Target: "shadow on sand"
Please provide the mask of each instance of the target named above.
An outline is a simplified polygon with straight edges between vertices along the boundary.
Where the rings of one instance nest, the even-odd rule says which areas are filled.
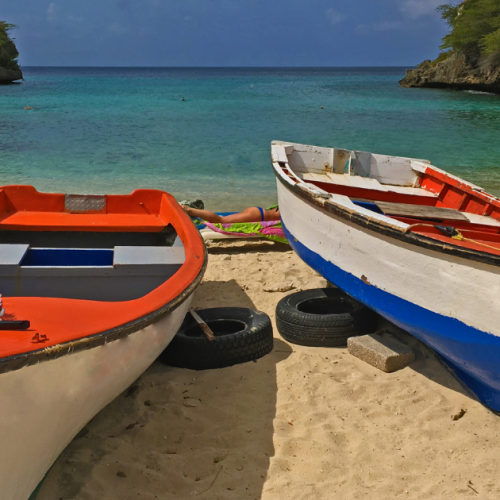
[[[430,380],[446,388],[450,389],[467,397],[475,401],[479,401],[477,397],[460,379],[451,367],[431,348],[407,332],[384,319],[380,318],[379,329],[386,329],[398,339],[411,347],[415,354],[416,358],[414,362],[410,364],[409,368],[424,376]]]
[[[71,499],[86,500],[101,498],[108,500],[147,498],[176,499],[194,498],[209,499],[260,498],[274,448],[273,439],[277,392],[276,366],[292,353],[291,346],[275,338],[273,351],[259,360],[223,369],[196,371],[169,367],[157,361],[128,389],[96,416],[70,444],[55,463],[37,496],[37,500]],[[209,297],[218,296],[217,306],[256,307],[235,280],[224,282],[205,282],[197,292],[193,304],[196,308],[206,306]]]
[[[235,240],[233,246],[231,246],[224,240],[219,247],[217,242],[212,242],[208,247],[209,254],[230,254],[243,254],[268,252],[290,252],[291,248],[288,244],[263,240],[259,239],[250,240]]]

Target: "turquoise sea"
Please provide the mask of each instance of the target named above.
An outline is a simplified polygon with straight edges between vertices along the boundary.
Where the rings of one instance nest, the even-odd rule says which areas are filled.
[[[24,68],[25,83],[0,87],[0,184],[32,184],[42,191],[82,193],[127,193],[137,188],[162,188],[181,198],[202,197],[212,209],[239,209],[251,204],[272,204],[275,199],[275,183],[270,164],[270,141],[275,139],[326,146],[334,146],[431,160],[434,164],[500,195],[500,96],[459,91],[399,88],[398,80],[404,76],[404,68],[232,69],[188,68]]]

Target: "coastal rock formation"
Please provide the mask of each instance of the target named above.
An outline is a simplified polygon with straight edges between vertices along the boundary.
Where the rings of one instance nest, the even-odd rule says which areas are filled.
[[[443,37],[441,47],[443,51],[435,61],[425,61],[415,69],[407,71],[406,76],[400,83],[403,87],[423,87],[452,88],[500,93],[500,12],[498,0],[464,0],[458,4],[441,4],[437,9],[450,28],[450,32]]]
[[[491,92],[500,94],[500,62],[497,57],[481,57],[472,59],[461,53],[453,53],[446,59],[441,61],[437,60],[433,62],[429,61],[424,61],[415,69],[406,70],[406,76],[399,82],[402,87],[452,88],[466,90],[473,90]]]
[[[0,84],[10,83],[23,78],[22,72],[18,65],[17,60],[19,54],[14,43],[8,34],[8,30],[13,26],[0,21]]]
[[[0,66],[0,84],[11,83],[17,80],[23,79],[23,77],[21,69],[13,69],[15,70],[5,68]]]

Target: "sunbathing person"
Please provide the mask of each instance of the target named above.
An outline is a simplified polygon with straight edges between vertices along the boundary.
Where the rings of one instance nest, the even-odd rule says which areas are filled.
[[[208,210],[192,208],[186,205],[181,205],[183,209],[191,218],[198,218],[213,223],[232,223],[251,222],[274,221],[280,220],[280,215],[279,208],[277,207],[270,209],[264,209],[260,207],[250,207],[241,212],[225,216],[220,216],[215,213]]]

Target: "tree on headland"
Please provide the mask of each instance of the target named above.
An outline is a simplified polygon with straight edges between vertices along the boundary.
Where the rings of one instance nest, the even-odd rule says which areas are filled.
[[[437,9],[450,28],[449,33],[443,38],[441,48],[445,50],[433,61],[428,60],[418,65],[416,69],[407,70],[405,77],[400,81],[400,85],[404,87],[450,88],[491,92],[500,94],[500,0],[462,0],[456,5],[457,0],[451,0],[455,3],[440,5]]]
[[[454,52],[462,53],[471,58],[477,58],[481,56],[494,55],[500,56],[500,0],[466,0],[456,6],[448,4],[440,5],[437,9],[452,30],[443,38],[441,49],[450,49],[438,58],[442,60]]]
[[[0,21],[0,66],[7,69],[12,70],[18,70],[19,67],[17,59],[19,54],[14,43],[9,34],[12,29],[16,27],[15,25],[8,23],[4,21]]]

